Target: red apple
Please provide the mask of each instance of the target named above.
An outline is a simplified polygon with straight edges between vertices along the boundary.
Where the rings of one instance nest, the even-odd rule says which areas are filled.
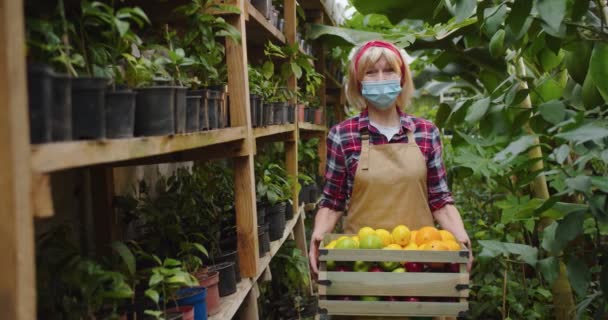
[[[338,295],[337,300],[347,301],[349,301],[353,300],[351,296],[339,296]]]
[[[384,270],[379,266],[375,265],[369,268],[369,272],[384,272]]]
[[[404,266],[408,273],[409,272],[422,272],[423,270],[423,265],[419,263],[415,262],[406,262]]]
[[[460,271],[460,264],[456,263],[449,263],[446,268],[446,272],[455,273],[459,273]]]
[[[385,301],[399,301],[397,297],[391,296],[387,296],[382,299]]]
[[[420,301],[419,298],[415,297],[405,297],[404,296],[403,301],[410,302],[418,302]]]
[[[342,272],[348,272],[352,271],[350,267],[348,266],[342,265],[340,265],[336,267],[335,271]]]

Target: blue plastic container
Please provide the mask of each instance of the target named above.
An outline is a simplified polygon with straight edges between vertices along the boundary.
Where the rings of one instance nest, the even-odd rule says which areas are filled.
[[[204,287],[191,287],[180,289],[177,293],[178,298],[177,302],[179,306],[185,306],[189,305],[194,307],[194,316],[195,320],[207,320],[207,307],[206,303],[207,289]]]

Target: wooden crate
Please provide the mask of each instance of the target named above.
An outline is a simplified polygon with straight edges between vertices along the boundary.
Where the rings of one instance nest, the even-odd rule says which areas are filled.
[[[466,248],[462,247],[461,251],[384,250],[362,249],[325,249],[325,244],[344,235],[340,234],[328,234],[322,242],[319,254],[320,268],[318,279],[319,303],[319,312],[335,315],[386,316],[400,316],[463,317],[468,310],[469,275],[466,269],[469,254]],[[459,272],[407,272],[403,273],[385,272],[327,271],[327,261],[334,261],[338,264],[357,261],[380,262],[384,261],[432,263],[459,263]],[[426,300],[442,300],[440,301],[366,301],[356,300],[360,296],[368,296],[395,297],[399,299],[406,297],[414,297]],[[338,300],[342,296],[352,296],[353,300]]]

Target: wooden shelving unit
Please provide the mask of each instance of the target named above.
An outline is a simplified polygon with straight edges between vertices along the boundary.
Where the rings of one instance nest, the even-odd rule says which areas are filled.
[[[262,46],[268,41],[293,44],[296,38],[296,0],[284,0],[285,29],[283,33],[269,23],[263,15],[246,0],[217,0],[224,3],[228,2],[240,9],[241,14],[223,14],[224,19],[242,34],[241,42],[226,39],[226,62],[228,69],[228,91],[230,95],[230,128],[189,134],[109,140],[79,141],[30,145],[27,101],[24,0],[0,0],[0,85],[0,109],[4,111],[0,121],[0,203],[2,203],[0,237],[4,259],[0,267],[0,296],[9,298],[0,300],[0,306],[6,319],[27,320],[36,319],[35,249],[34,242],[34,217],[53,216],[53,196],[49,176],[59,171],[72,170],[87,170],[90,179],[95,185],[94,204],[100,211],[109,210],[114,192],[113,167],[157,163],[202,160],[213,158],[232,158],[235,175],[235,205],[237,217],[238,250],[242,280],[236,293],[222,300],[222,312],[210,319],[229,319],[241,308],[241,319],[257,319],[257,306],[251,289],[286,239],[292,234],[299,248],[306,254],[303,207],[294,207],[294,218],[290,220],[282,239],[271,244],[271,253],[263,257],[258,256],[254,167],[256,143],[268,141],[284,141],[287,172],[294,177],[298,175],[297,146],[300,135],[306,139],[311,133],[321,137],[328,130],[324,126],[300,123],[252,129],[249,100],[249,86],[247,70],[249,48]],[[94,226],[102,239],[111,239],[111,216],[96,215],[94,223],[105,220],[105,224]],[[326,16],[330,20],[327,9],[320,0],[300,1],[306,11],[321,10],[316,15]],[[320,140],[319,153],[323,164],[325,157],[324,138]],[[287,82],[288,89],[297,90],[296,78],[292,78]],[[299,203],[295,191],[293,203]],[[57,189],[55,193],[69,191]]]

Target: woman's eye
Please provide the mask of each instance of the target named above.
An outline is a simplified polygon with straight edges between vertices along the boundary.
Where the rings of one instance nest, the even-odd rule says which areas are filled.
[[[375,70],[368,70],[370,71],[366,71],[366,75],[370,75],[375,74],[378,72]]]

